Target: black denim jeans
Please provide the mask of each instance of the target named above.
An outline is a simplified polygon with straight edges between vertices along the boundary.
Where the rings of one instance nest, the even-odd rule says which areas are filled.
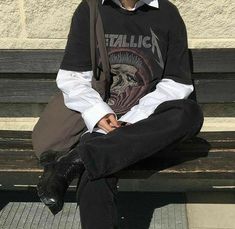
[[[200,107],[194,100],[188,99],[175,100],[167,101],[159,105],[151,115],[147,118],[130,125],[118,128],[106,134],[96,133],[87,133],[83,135],[79,144],[76,148],[80,154],[85,165],[86,170],[82,177],[81,182],[77,190],[77,199],[80,206],[80,210],[82,229],[112,229],[117,228],[117,221],[116,198],[117,190],[116,186],[118,179],[115,175],[116,172],[152,155],[170,146],[175,145],[198,134],[202,126],[204,120],[202,111]]]

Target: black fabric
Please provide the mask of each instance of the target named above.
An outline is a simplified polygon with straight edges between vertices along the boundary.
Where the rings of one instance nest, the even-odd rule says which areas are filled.
[[[154,112],[147,118],[133,124],[115,129],[107,134],[101,134],[92,139],[88,139],[85,143],[81,143],[75,148],[81,156],[87,171],[90,180],[93,180],[105,177],[115,173],[133,164],[158,152],[168,146],[192,137],[196,135],[201,129],[203,122],[203,114],[201,108],[195,101],[188,99],[178,99],[164,102],[157,107]]]
[[[92,181],[89,180],[86,172],[83,173],[80,184],[76,193],[77,203],[78,205],[79,203],[80,217],[82,229],[93,229],[95,226],[95,229],[117,229],[118,227],[117,195],[118,191],[117,192],[117,187],[118,177],[112,176]],[[94,137],[95,133],[93,133],[89,136],[90,138]]]
[[[128,11],[121,8],[111,1],[106,1],[103,5],[99,2],[100,11],[104,26],[106,41],[106,46],[108,51],[112,74],[111,75],[111,96],[108,103],[116,114],[123,114],[130,110],[134,105],[138,104],[139,99],[155,89],[157,83],[164,78],[170,78],[179,83],[192,84],[189,62],[187,35],[185,25],[176,7],[171,3],[165,0],[159,0],[159,8],[155,8],[147,5],[146,4],[134,11]],[[87,4],[84,0],[78,7],[73,16],[72,22],[64,57],[60,69],[76,71],[86,71],[91,70],[89,35],[89,9]],[[100,69],[103,69],[98,55],[97,59]]]
[[[78,186],[77,187],[76,196],[77,204],[79,205],[81,225],[83,229],[90,229],[94,228],[94,224],[96,229],[113,229],[118,227],[117,197],[118,191],[117,186],[118,180],[117,176],[113,175],[93,181],[90,181],[88,177],[87,171],[85,171],[82,176]],[[89,140],[103,134],[96,132],[94,132],[83,135],[81,138],[81,142],[84,144]]]
[[[92,70],[91,58],[90,51],[90,20],[89,16],[90,16],[88,3],[84,1],[83,0],[77,8],[73,15],[67,43],[65,50],[64,56],[60,67],[61,69],[75,71],[85,71]]]
[[[152,115],[145,119],[129,126],[122,127],[107,134],[107,135],[95,132],[91,133],[87,133],[82,136],[80,144],[77,147],[78,153],[80,153],[86,166],[86,170],[83,175],[80,183],[77,189],[76,197],[80,208],[81,223],[83,229],[93,229],[95,224],[97,229],[116,229],[118,221],[117,204],[117,188],[118,176],[114,173],[121,169],[125,168],[132,164],[152,155],[157,154],[161,149],[161,153],[170,152],[181,142],[194,136],[200,131],[203,123],[203,116],[201,108],[195,101],[187,99],[188,100],[176,100],[164,102],[158,107]]]

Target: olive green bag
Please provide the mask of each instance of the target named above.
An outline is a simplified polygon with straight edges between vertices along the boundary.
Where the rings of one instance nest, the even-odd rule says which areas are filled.
[[[87,130],[80,112],[77,112],[69,109],[65,106],[62,92],[59,92],[50,100],[41,115],[32,132],[32,140],[33,146],[36,156],[40,159],[43,153],[48,151],[58,153],[65,153],[79,142],[80,135]],[[91,54],[93,75],[92,82],[92,87],[97,91],[105,102],[109,98],[110,76],[110,69],[107,51],[105,44],[104,32],[101,18],[98,7],[98,0],[85,0],[88,2],[90,10],[90,38]],[[99,75],[97,70],[96,53],[96,44],[97,42],[103,68]]]

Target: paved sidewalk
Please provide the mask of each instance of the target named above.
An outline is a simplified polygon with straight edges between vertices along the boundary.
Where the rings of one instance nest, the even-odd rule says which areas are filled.
[[[185,194],[181,193],[164,193],[120,192],[118,199],[119,221],[120,229],[235,229],[235,192],[194,192]],[[77,209],[73,191],[66,196],[66,202],[62,211],[54,217],[51,213],[38,199],[34,192],[6,192],[0,191],[0,229],[80,229],[79,207]]]
[[[187,213],[189,225],[189,229],[235,229],[235,191],[229,192],[203,192],[187,193]]]
[[[129,193],[121,192],[119,196],[119,221],[120,229],[188,229],[185,203],[185,195],[181,194],[148,193]],[[24,195],[24,202],[17,202],[17,198],[20,201],[22,198],[22,194],[18,193],[9,196],[12,201],[6,201],[7,194],[6,194],[0,196],[5,198],[5,202],[1,197],[1,202],[2,208],[0,212],[0,228],[3,229],[79,229],[81,228],[79,216],[79,208],[76,208],[76,203],[72,202],[66,202],[62,211],[54,217],[44,205],[38,201],[32,202],[32,199],[25,201],[27,199]]]

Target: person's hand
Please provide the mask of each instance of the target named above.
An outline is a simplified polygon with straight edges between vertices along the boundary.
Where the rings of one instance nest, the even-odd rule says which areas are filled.
[[[97,126],[103,130],[108,133],[109,132],[114,130],[115,129],[120,127],[121,126],[118,122],[114,114],[110,113],[110,114],[105,115],[102,119],[101,118],[97,124]]]

